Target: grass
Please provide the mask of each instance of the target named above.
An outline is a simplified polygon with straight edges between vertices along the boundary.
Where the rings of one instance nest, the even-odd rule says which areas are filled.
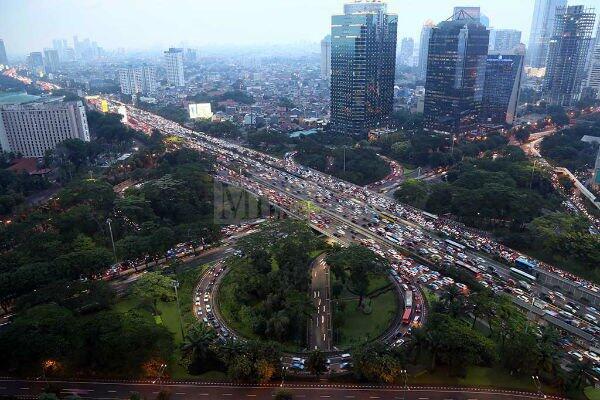
[[[336,345],[341,348],[347,348],[357,344],[372,340],[384,332],[389,326],[394,317],[398,307],[398,301],[395,291],[392,289],[372,299],[366,299],[367,307],[367,312],[357,308],[358,302],[358,297],[352,295],[346,290],[343,291],[338,301],[342,301],[345,309],[341,310],[337,307],[334,307],[335,312],[334,321],[339,321],[338,326],[334,326],[337,338]],[[389,283],[386,277],[379,277],[370,281],[369,292],[386,285]]]
[[[161,315],[153,316],[150,310],[144,309],[140,300],[132,296],[127,296],[114,305],[114,310],[123,313],[133,309],[141,310],[149,318],[153,318],[157,324],[162,324],[172,333],[175,350],[172,360],[169,364],[169,373],[171,377],[177,379],[192,378],[199,378],[203,380],[223,380],[225,375],[217,371],[210,371],[204,374],[197,376],[193,376],[187,373],[186,367],[180,364],[181,356],[180,349],[183,339],[177,303],[176,301],[168,302],[159,301],[156,305]],[[192,297],[195,286],[207,265],[198,266],[190,268],[186,265],[187,268],[181,273],[176,274],[176,279],[180,282],[179,295],[184,330],[196,320],[192,313]]]
[[[409,384],[426,385],[466,386],[487,387],[510,389],[515,389],[527,391],[536,391],[536,388],[529,376],[517,376],[509,374],[507,371],[499,367],[481,367],[473,366],[467,368],[467,373],[465,378],[455,377],[449,377],[447,368],[438,367],[434,373],[423,373],[413,377],[409,377]],[[544,393],[556,393],[555,388],[544,386],[543,389]]]
[[[590,400],[600,400],[600,389],[594,388],[593,386],[589,386],[584,389],[584,395]]]

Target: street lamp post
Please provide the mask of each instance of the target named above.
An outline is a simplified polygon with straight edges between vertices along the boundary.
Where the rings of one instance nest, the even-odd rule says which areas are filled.
[[[407,375],[407,371],[408,370],[404,369],[400,371],[404,378],[404,387],[403,400],[407,399],[406,398],[406,393],[408,389],[407,381],[408,377]]]
[[[175,292],[177,305],[179,317],[180,327],[182,336],[182,340],[183,340],[185,335],[184,332],[182,319],[180,305],[178,294],[178,290],[179,282],[176,280],[173,281],[173,285]]]
[[[159,375],[158,373],[157,379],[156,379],[151,383],[155,384],[157,381],[160,382],[160,391],[162,391],[162,378],[164,371],[167,366],[166,362],[160,365]]]
[[[106,222],[107,222],[109,229],[112,246],[114,258],[115,260],[115,265],[117,262],[117,258],[114,240],[111,223],[113,221],[109,218],[107,218]]]
[[[280,387],[283,387],[284,385],[285,372],[286,368],[283,364],[283,358],[280,359],[280,360],[282,364],[281,369],[282,367],[281,373],[282,377],[282,381],[281,382]]]
[[[532,379],[536,388],[538,392],[538,394],[541,398],[545,398],[547,397],[544,393],[543,394],[541,380],[540,382],[539,376],[532,376]]]

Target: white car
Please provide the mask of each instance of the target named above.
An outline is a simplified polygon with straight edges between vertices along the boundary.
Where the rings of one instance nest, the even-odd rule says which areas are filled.
[[[596,363],[600,363],[600,356],[597,354],[591,351],[588,351],[584,352],[584,355]]]

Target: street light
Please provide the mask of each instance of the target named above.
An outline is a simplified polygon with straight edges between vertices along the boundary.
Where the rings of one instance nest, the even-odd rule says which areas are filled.
[[[167,366],[166,362],[160,365],[159,375],[158,373],[157,379],[151,382],[154,384],[158,381],[160,382],[160,389],[162,392],[162,380],[161,380],[164,373],[165,369]]]
[[[281,387],[283,387],[284,383],[285,373],[286,368],[283,363],[283,357],[280,358],[280,359],[282,371],[281,370],[282,380],[280,386]]]
[[[107,222],[109,229],[112,246],[114,258],[115,260],[115,265],[117,262],[117,258],[114,240],[111,224],[112,220],[109,218],[107,218],[106,222]]]
[[[408,389],[407,381],[408,377],[407,375],[407,371],[408,370],[404,369],[399,372],[402,374],[404,378],[404,388],[403,399],[406,399],[406,393]]]
[[[178,312],[179,316],[180,326],[182,336],[182,340],[183,340],[185,335],[184,332],[182,319],[180,305],[178,294],[178,290],[179,282],[175,279],[172,284],[174,288],[176,297]]]
[[[548,397],[543,393],[542,389],[542,386],[539,376],[532,376],[532,379],[540,397],[544,398]]]

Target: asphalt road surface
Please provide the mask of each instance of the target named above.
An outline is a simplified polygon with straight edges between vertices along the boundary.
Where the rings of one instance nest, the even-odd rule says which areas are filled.
[[[234,385],[226,383],[178,383],[144,382],[134,383],[49,381],[52,386],[60,388],[63,395],[75,394],[84,399],[110,400],[127,399],[134,393],[139,393],[143,398],[154,399],[161,390],[169,391],[173,400],[202,399],[272,399],[279,386],[278,384],[257,386],[249,385]],[[337,384],[331,385],[316,383],[285,383],[284,387],[292,393],[295,399],[309,400],[338,399],[354,399],[358,400],[377,399],[444,400],[540,399],[541,395],[534,393],[511,391],[493,391],[459,388],[409,387],[396,386],[384,387],[372,385],[347,385]],[[0,396],[17,396],[23,398],[37,398],[46,385],[46,381],[9,380],[0,380]]]
[[[329,266],[325,262],[325,255],[322,254],[313,261],[311,276],[311,297],[317,313],[312,317],[310,332],[310,349],[319,349],[323,351],[332,351],[331,303]]]

